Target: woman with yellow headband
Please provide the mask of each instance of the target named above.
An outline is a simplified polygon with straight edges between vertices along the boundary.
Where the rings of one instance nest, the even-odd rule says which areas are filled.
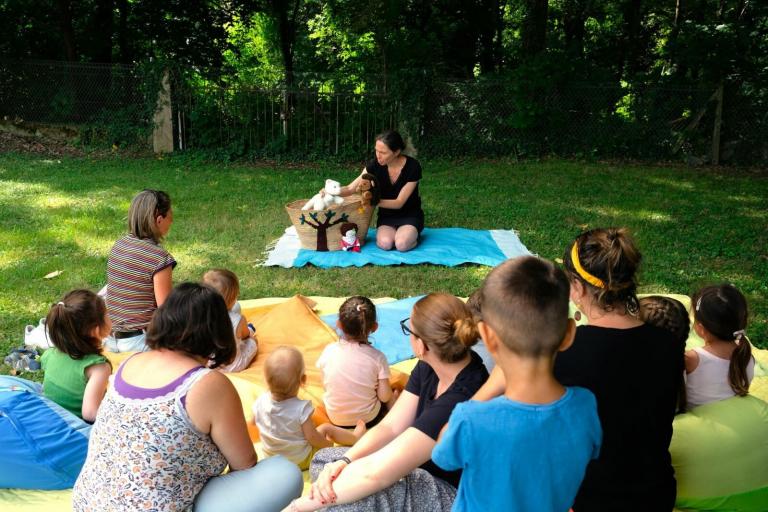
[[[573,507],[575,512],[610,511],[639,512],[672,511],[676,496],[676,485],[669,450],[680,379],[683,369],[683,348],[669,332],[642,322],[639,318],[636,274],[642,256],[625,228],[606,228],[584,232],[567,246],[563,259],[564,266],[571,282],[571,299],[588,323],[578,327],[573,345],[555,359],[554,375],[564,386],[583,386],[595,394],[604,437],[600,457],[590,463]],[[484,400],[500,394],[504,388],[503,375],[494,371],[486,384],[473,398]]]

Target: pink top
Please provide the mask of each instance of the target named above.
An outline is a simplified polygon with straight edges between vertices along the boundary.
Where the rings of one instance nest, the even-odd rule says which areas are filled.
[[[367,423],[374,419],[378,414],[381,406],[377,393],[378,380],[390,378],[389,366],[384,354],[370,345],[342,340],[326,346],[317,362],[317,367],[323,371],[323,384],[325,389],[324,400],[325,408],[332,423],[341,426],[354,426],[357,420],[361,419]]]

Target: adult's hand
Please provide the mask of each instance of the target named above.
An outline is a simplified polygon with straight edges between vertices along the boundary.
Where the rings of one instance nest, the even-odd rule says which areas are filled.
[[[312,485],[310,491],[310,498],[318,500],[325,504],[329,504],[335,502],[336,496],[332,486],[333,482],[348,464],[343,460],[337,460],[324,466],[315,482]]]

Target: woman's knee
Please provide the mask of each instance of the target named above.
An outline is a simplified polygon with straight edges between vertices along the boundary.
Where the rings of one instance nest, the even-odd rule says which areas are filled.
[[[394,247],[395,243],[394,237],[390,236],[377,236],[376,242],[378,247],[383,250],[388,251]]]

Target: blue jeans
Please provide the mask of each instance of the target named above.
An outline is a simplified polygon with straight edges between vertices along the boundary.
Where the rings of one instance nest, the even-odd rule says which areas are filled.
[[[303,484],[302,473],[296,465],[280,455],[260,460],[253,468],[232,472],[211,478],[196,497],[194,505],[194,512],[211,512],[225,510],[229,512],[278,512],[303,493]]]
[[[124,338],[118,339],[111,335],[104,339],[103,344],[104,349],[109,352],[142,352],[147,350],[146,342],[146,333],[142,333],[142,334],[128,338]]]

